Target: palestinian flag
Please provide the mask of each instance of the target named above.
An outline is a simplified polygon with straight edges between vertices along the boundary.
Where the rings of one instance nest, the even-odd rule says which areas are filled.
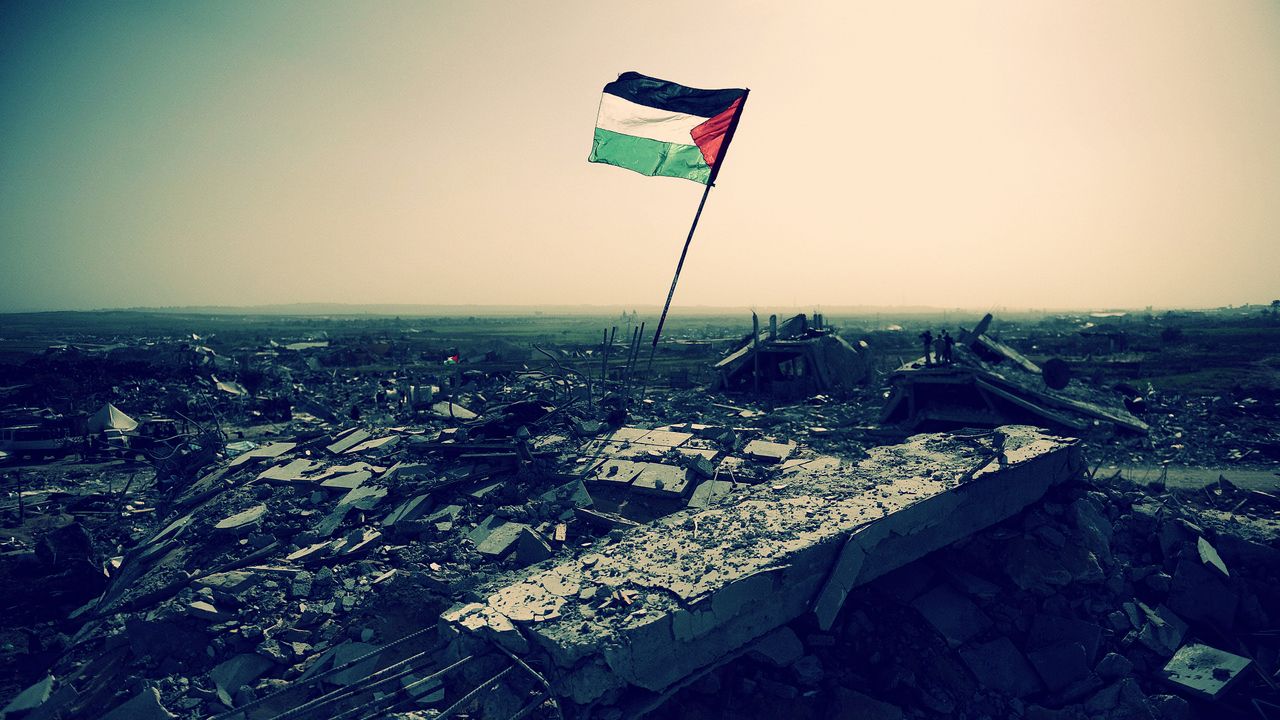
[[[704,90],[691,88],[627,71],[604,88],[589,161],[610,164],[651,176],[665,176],[683,178],[704,184],[712,182],[731,138],[747,93],[745,89]]]

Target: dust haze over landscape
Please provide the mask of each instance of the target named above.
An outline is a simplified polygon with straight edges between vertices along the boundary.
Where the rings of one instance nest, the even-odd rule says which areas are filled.
[[[675,302],[676,306],[1209,307],[1274,300],[1280,224],[1273,202],[1280,190],[1280,8],[1268,2],[1083,4],[1005,2],[928,5],[724,3],[699,12],[714,23],[673,30],[684,4],[383,3],[371,8],[330,3],[88,4],[7,3],[1,11],[0,74],[0,310],[26,310],[315,303],[543,306],[659,306],[697,200],[698,187],[671,179],[650,180],[585,162],[601,85],[628,69],[700,87],[751,87],[752,99],[700,226]]]
[[[1280,140],[1280,3],[1257,1],[684,2],[0,2],[0,588],[0,720],[956,720],[1270,720],[1280,713]]]

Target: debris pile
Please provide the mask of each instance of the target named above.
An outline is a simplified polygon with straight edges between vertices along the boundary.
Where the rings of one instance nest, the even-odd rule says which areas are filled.
[[[969,426],[992,427],[1007,423],[1028,422],[1079,435],[1100,425],[1122,431],[1145,434],[1149,425],[1118,404],[1118,397],[1071,381],[1069,368],[1062,360],[1052,359],[1041,367],[1013,348],[988,336],[985,331],[993,319],[988,313],[973,331],[962,331],[959,343],[936,355],[932,349],[932,334],[928,331],[923,335],[925,354],[921,359],[905,363],[890,376],[891,392],[881,416],[881,422],[900,426],[911,431]]]
[[[839,340],[821,318],[798,317],[742,340],[690,331],[656,360],[669,377],[710,365],[717,343],[729,345],[717,373],[726,390],[762,390],[752,397],[653,385],[636,369],[642,327],[633,328],[630,352],[605,341],[523,352],[495,342],[474,365],[443,338],[305,335],[280,343],[250,334],[227,345],[201,339],[65,345],[27,362],[21,384],[4,388],[6,442],[49,442],[7,466],[0,576],[11,588],[0,625],[0,669],[8,678],[0,707],[3,718],[217,718],[638,717],[1107,718],[1275,718],[1280,657],[1280,503],[1271,466],[1274,409],[1256,387],[1213,397],[1066,379],[983,331],[961,334],[949,363],[911,361],[890,378],[890,406],[921,423],[990,424],[903,439],[904,425],[876,427],[875,355]],[[1236,462],[1247,470],[1186,468],[1212,477],[1198,484],[1178,483],[1164,460]],[[950,384],[952,394],[910,396],[923,377]],[[803,360],[807,375],[756,372],[761,368]],[[1163,473],[1131,482],[1141,464]],[[1053,430],[1006,425],[1012,416]],[[78,372],[86,392],[67,390]]]

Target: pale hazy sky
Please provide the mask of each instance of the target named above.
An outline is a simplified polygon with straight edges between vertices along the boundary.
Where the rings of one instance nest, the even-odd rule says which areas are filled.
[[[586,163],[601,86],[630,69],[696,87],[750,87],[752,94],[686,264],[675,304],[822,306],[868,304],[1063,307],[1216,306],[1280,298],[1280,2],[1216,0],[929,2],[346,2],[54,3],[33,1],[0,5],[0,310],[309,302],[660,305],[702,186]]]

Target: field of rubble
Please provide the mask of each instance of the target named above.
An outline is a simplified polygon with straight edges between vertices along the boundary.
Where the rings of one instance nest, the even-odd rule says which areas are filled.
[[[936,315],[763,318],[676,316],[652,353],[645,319],[630,315],[433,317],[283,316],[108,312],[0,315],[0,450],[3,613],[0,617],[0,718],[634,718],[1026,718],[1030,720],[1280,718],[1280,318],[1273,307],[1195,313]],[[955,335],[953,355],[925,354],[921,332]]]

